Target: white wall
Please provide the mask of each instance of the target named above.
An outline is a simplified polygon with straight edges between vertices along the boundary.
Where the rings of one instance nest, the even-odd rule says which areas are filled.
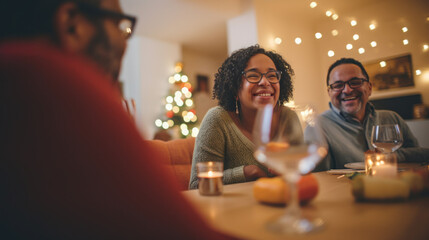
[[[312,104],[321,112],[328,108],[327,98],[324,93],[326,88],[324,85],[319,62],[317,46],[314,41],[309,41],[314,35],[312,23],[307,21],[305,17],[301,18],[291,18],[287,15],[273,11],[273,6],[268,4],[263,0],[254,1],[256,13],[258,29],[258,34],[259,42],[264,48],[271,49],[282,55],[285,60],[291,65],[295,72],[295,76],[293,84],[294,88],[294,98],[295,104],[300,105]],[[293,44],[295,37],[299,37],[304,41],[299,45]],[[284,41],[279,45],[274,44],[274,38],[279,37]]]
[[[126,98],[135,98],[137,107],[137,125],[147,139],[152,139],[157,129],[153,122],[162,114],[165,113],[162,102],[167,94],[169,87],[168,79],[174,72],[175,63],[182,60],[181,46],[177,43],[165,42],[145,37],[139,37],[135,36],[129,40],[127,51],[124,57],[120,78],[124,83],[124,94]]]
[[[253,45],[258,43],[258,29],[254,10],[251,8],[239,16],[231,19],[227,23],[228,52],[230,55],[234,51],[248,46]]]

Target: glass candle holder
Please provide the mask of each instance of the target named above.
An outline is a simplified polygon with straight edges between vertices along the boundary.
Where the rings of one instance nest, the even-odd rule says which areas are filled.
[[[223,162],[198,162],[197,165],[197,175],[199,179],[199,183],[198,185],[200,195],[211,196],[221,195],[223,191],[223,180],[222,182],[223,174]]]
[[[396,177],[397,175],[397,162],[395,154],[391,153],[380,153],[373,151],[367,151],[365,154],[365,165],[366,175],[372,176],[383,177]]]

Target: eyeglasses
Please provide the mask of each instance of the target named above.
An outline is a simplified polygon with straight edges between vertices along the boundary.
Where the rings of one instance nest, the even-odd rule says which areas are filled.
[[[135,24],[136,26],[137,19],[136,17],[117,12],[101,8],[98,7],[90,4],[79,2],[77,4],[80,10],[87,13],[88,14],[93,15],[97,15],[103,17],[108,17],[117,20],[118,27],[126,39],[130,38],[134,30]]]
[[[271,70],[265,73],[261,73],[257,71],[253,70],[248,70],[250,71],[243,71],[242,74],[247,81],[251,83],[259,83],[262,79],[262,78],[265,74],[266,79],[271,83],[277,83],[280,81],[281,75],[281,71]]]
[[[345,81],[338,81],[328,86],[328,89],[332,89],[334,91],[341,91],[345,88],[345,84],[348,84],[350,88],[355,89],[361,87],[363,84],[363,82],[370,82],[366,79],[362,78],[353,78],[348,81],[344,82]]]

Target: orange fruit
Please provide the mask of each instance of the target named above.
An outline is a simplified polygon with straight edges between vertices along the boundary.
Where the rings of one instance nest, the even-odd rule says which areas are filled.
[[[270,142],[266,144],[266,149],[267,151],[276,152],[283,151],[289,148],[289,144],[284,142]]]

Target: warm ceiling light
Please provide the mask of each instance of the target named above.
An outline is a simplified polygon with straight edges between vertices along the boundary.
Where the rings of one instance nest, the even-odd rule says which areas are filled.
[[[417,69],[419,70],[416,70],[416,74],[417,76],[421,75],[421,70]]]
[[[295,43],[298,45],[302,43],[302,39],[298,37],[296,38],[295,39]]]
[[[356,26],[357,25],[357,21],[355,20],[353,20],[350,22],[351,26]]]
[[[359,39],[359,35],[358,34],[354,34],[353,37],[354,40],[358,40]]]
[[[374,30],[376,28],[375,24],[370,24],[369,26],[370,30]]]
[[[318,31],[315,35],[316,39],[318,39],[322,38],[322,34],[319,32]]]
[[[347,44],[346,47],[347,50],[351,50],[353,47],[353,45],[351,44]]]
[[[386,62],[384,61],[382,61],[378,64],[380,64],[380,67],[383,67],[381,68],[386,67]]]
[[[429,45],[425,44],[423,46],[423,51],[427,51],[429,49]]]
[[[404,33],[408,31],[408,28],[407,27],[403,27],[402,30]]]
[[[406,39],[404,39],[403,42],[404,45],[408,45],[409,43],[410,42]]]
[[[369,44],[373,47],[376,47],[377,46],[377,42],[375,41],[373,41]]]
[[[317,5],[317,3],[315,2],[311,2],[310,5],[311,8],[315,8]]]
[[[365,51],[365,49],[363,48],[359,48],[358,50],[359,54],[363,54]]]
[[[327,12],[325,13],[327,17],[329,17],[333,14],[332,11],[328,10],[329,11],[325,11]]]
[[[334,29],[335,30],[331,30],[333,31],[331,32],[333,36],[337,36],[338,34],[338,30]]]
[[[333,20],[337,20],[339,18],[338,14],[333,14],[332,17]]]
[[[328,52],[328,56],[331,57],[333,57],[335,54],[333,50],[329,50]]]
[[[277,37],[274,39],[275,44],[279,45],[280,43],[281,45],[282,39],[278,37]]]

